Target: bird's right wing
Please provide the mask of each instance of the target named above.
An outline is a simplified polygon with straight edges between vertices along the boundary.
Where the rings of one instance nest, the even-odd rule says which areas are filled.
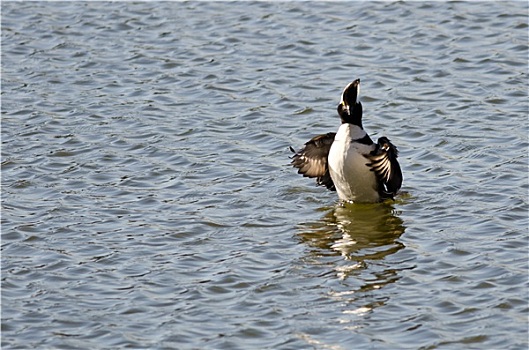
[[[296,152],[291,146],[290,148],[294,155],[291,164],[296,168],[298,168],[298,173],[306,177],[314,178],[315,176],[318,185],[325,185],[330,190],[335,191],[335,187],[329,172],[328,165],[328,156],[330,149],[335,137],[336,133],[329,133],[316,136],[307,142],[303,148]]]

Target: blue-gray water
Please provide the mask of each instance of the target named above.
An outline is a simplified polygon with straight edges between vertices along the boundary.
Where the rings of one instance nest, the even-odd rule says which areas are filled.
[[[339,2],[327,3],[305,2],[136,2],[2,2],[2,349],[527,349],[528,343],[528,7],[527,2],[488,2]],[[335,110],[343,86],[361,77],[365,127],[374,139],[385,134],[398,146],[404,177],[403,192],[394,203],[339,206],[336,195],[300,176],[289,166],[290,146],[299,147],[313,135],[337,130],[339,123]]]

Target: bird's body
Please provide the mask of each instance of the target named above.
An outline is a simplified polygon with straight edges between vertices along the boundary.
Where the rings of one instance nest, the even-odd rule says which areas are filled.
[[[368,166],[366,166],[367,161],[366,156],[370,154],[374,148],[374,144],[369,145],[354,141],[362,138],[366,135],[365,131],[354,125],[344,123],[339,128],[329,152],[328,159],[328,164],[330,175],[333,180],[337,192],[340,199],[349,200],[355,202],[377,202],[379,199],[376,178]]]
[[[400,188],[402,181],[402,175],[397,159],[398,153],[396,147],[385,137],[379,138],[377,143],[373,142],[362,126],[362,106],[358,99],[360,82],[358,78],[344,89],[338,110],[342,123],[337,132],[316,136],[306,143],[304,148],[293,155],[292,165],[299,169],[298,173],[308,177],[316,177],[318,185],[324,185],[331,190],[336,190],[340,199],[345,201],[369,203],[382,201],[387,198],[393,198]]]

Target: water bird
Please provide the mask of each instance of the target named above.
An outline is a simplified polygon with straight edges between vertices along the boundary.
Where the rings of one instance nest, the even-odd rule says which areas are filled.
[[[358,203],[374,203],[394,198],[401,187],[403,178],[398,159],[398,150],[387,137],[380,137],[375,144],[363,128],[362,121],[363,108],[359,98],[360,92],[360,79],[356,79],[344,88],[337,110],[341,120],[341,124],[336,133],[332,132],[316,136],[306,142],[303,148],[297,151],[290,147],[293,154],[291,163],[304,177],[315,178],[318,185],[325,186],[328,190],[336,191],[340,200]]]

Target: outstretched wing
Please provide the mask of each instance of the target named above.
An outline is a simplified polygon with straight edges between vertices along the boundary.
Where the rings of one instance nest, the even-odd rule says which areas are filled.
[[[298,173],[306,177],[314,178],[315,176],[318,185],[325,185],[330,190],[335,191],[335,187],[329,172],[328,165],[328,154],[335,137],[336,133],[328,133],[326,134],[316,136],[306,143],[305,144],[304,148],[296,152],[292,147],[290,147],[291,151],[295,153],[291,163],[295,168],[298,168]]]
[[[389,139],[385,137],[379,138],[375,148],[367,157],[371,161],[365,165],[371,166],[371,171],[375,172],[379,185],[379,192],[382,198],[393,198],[401,187],[403,178],[400,166],[397,159],[398,157],[398,149],[391,143]]]

